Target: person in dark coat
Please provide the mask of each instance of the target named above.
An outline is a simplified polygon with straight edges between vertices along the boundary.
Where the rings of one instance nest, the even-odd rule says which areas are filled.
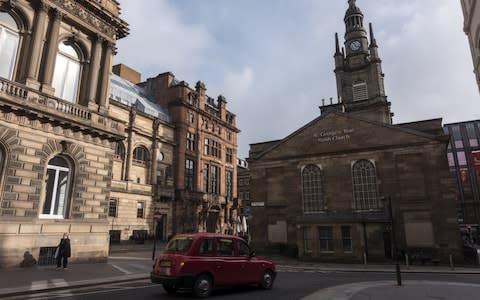
[[[57,261],[57,269],[61,269],[62,264],[63,262],[63,269],[67,269],[68,259],[71,255],[71,251],[70,242],[67,232],[66,234],[65,232],[58,246],[58,253],[56,257]]]

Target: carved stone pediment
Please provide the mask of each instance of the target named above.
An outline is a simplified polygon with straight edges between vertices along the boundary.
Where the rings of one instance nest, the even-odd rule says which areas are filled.
[[[106,22],[100,19],[93,13],[77,2],[72,0],[48,0],[53,4],[71,14],[79,18],[91,26],[100,30],[100,32],[104,34],[113,40],[117,39],[116,38],[116,31],[114,27]]]

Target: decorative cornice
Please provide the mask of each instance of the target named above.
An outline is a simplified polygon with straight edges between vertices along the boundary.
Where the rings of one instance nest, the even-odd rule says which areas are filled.
[[[69,0],[48,0],[54,4],[58,7],[79,18],[87,23],[93,27],[99,30],[113,40],[117,39],[116,38],[116,30],[110,25],[104,21],[99,19],[98,17],[91,12],[75,1]]]
[[[0,0],[0,6],[4,6],[12,8],[16,6],[17,0]]]

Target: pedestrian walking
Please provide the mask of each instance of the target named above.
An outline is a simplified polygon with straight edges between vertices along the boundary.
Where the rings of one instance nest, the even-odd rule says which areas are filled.
[[[61,269],[63,263],[63,270],[67,269],[68,262],[68,258],[71,256],[71,252],[70,241],[67,233],[64,233],[62,239],[61,239],[56,251],[57,268],[55,269]]]

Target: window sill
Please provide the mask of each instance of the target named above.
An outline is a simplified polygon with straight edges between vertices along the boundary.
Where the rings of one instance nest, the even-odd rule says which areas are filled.
[[[66,218],[62,215],[52,215],[40,214],[39,217],[40,219],[44,219],[59,220],[63,220]]]

